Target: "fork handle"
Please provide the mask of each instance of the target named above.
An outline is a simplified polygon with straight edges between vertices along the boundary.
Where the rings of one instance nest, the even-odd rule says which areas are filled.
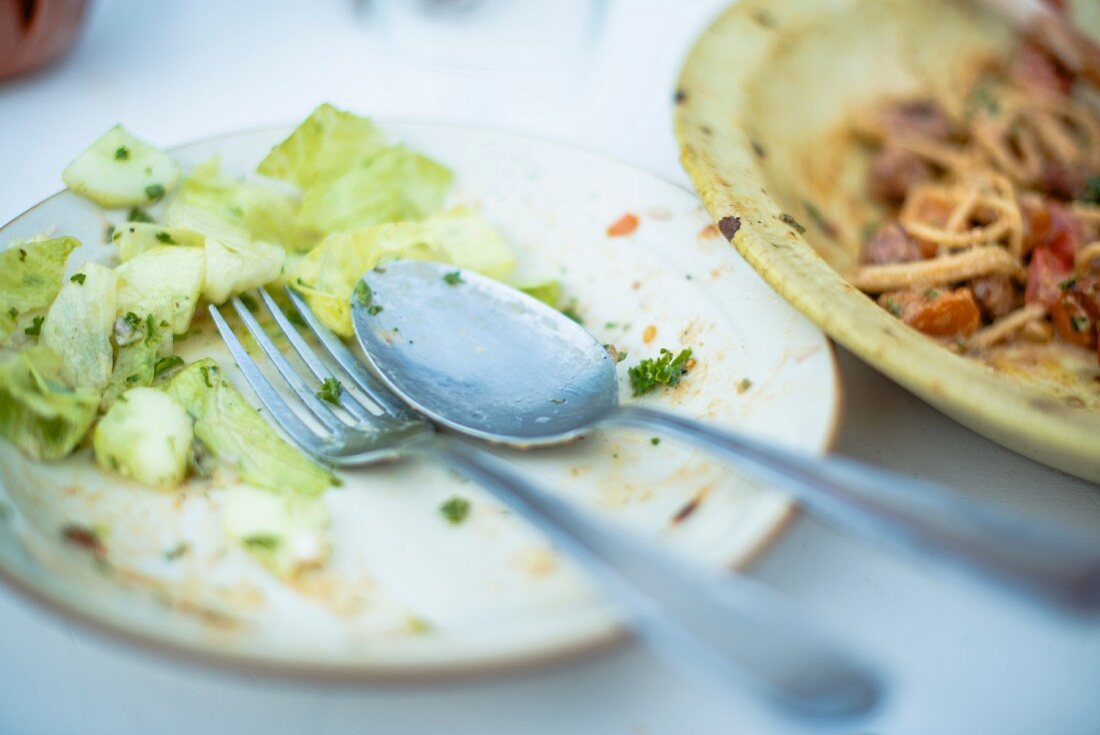
[[[483,449],[450,437],[439,437],[430,452],[457,471],[490,491],[495,497],[540,529],[556,546],[574,559],[602,588],[607,597],[627,615],[633,629],[667,659],[704,674],[720,686],[753,687],[787,711],[816,719],[853,717],[869,711],[879,699],[882,687],[877,677],[790,612],[789,604],[757,583],[740,575],[710,574],[626,530],[564,500],[520,476],[509,465]]]
[[[684,417],[640,407],[622,407],[609,421],[613,423],[663,430],[711,450],[792,495],[812,511],[844,529],[854,531],[901,548],[952,563],[961,562],[962,568],[1073,612],[1092,615],[1100,611],[1100,547],[1085,540],[970,501],[945,487],[836,457],[816,457],[799,454]]]

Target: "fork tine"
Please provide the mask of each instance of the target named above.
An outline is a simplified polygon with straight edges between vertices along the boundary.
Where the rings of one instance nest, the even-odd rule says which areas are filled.
[[[259,292],[260,296],[271,315],[287,338],[298,355],[319,381],[333,376],[333,372],[316,354],[286,317],[273,298],[266,290],[261,288]],[[362,421],[369,422],[376,418],[372,412],[358,401],[350,391],[341,389],[338,399],[341,406]]]
[[[390,416],[404,420],[414,420],[419,417],[402,403],[373,375],[363,367],[358,359],[340,340],[341,339],[320,322],[304,300],[298,293],[287,287],[286,292],[304,320],[315,335],[334,359],[347,373],[356,385],[361,389],[381,408]]]
[[[309,388],[266,333],[263,328],[239,298],[233,298],[230,302],[247,329],[293,391],[303,402],[318,421],[331,431],[339,433],[349,427]]]
[[[280,394],[271,384],[247,351],[243,344],[229,326],[216,306],[210,304],[209,312],[227,347],[250,385],[272,417],[287,433],[296,442],[308,451],[317,454],[324,454],[326,442],[291,409]]]

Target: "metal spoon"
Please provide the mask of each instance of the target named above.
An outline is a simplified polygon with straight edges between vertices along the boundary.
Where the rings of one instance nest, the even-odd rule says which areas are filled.
[[[390,389],[418,411],[445,427],[492,442],[526,448],[570,442],[604,422],[662,430],[705,447],[798,498],[805,508],[846,529],[967,569],[1034,598],[1080,614],[1100,611],[1100,549],[1092,543],[968,501],[950,489],[835,457],[810,457],[684,417],[639,405],[619,406],[615,363],[601,343],[577,324],[541,302],[503,284],[468,271],[422,260],[387,263],[363,276],[370,297],[353,300],[354,329],[370,363]]]

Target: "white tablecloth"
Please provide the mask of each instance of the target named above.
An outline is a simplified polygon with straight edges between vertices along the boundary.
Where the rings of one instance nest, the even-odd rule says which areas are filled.
[[[90,141],[117,120],[163,146],[248,127],[296,121],[323,100],[382,118],[473,122],[568,141],[627,160],[686,185],[671,132],[670,99],[682,54],[723,0],[614,0],[606,4],[606,25],[594,51],[561,67],[541,44],[544,23],[534,21],[516,43],[536,46],[528,68],[445,67],[396,50],[355,13],[352,0],[315,2],[259,0],[165,2],[98,0],[79,48],[59,66],[0,89],[0,222],[60,188],[59,170]],[[293,684],[206,670],[123,648],[42,612],[7,590],[0,590],[0,733],[159,733],[388,733],[643,734],[804,732],[802,725],[778,717],[745,696],[719,702],[636,646],[596,659],[502,680],[419,689],[379,689]],[[893,695],[874,720],[840,731],[928,735],[1100,733],[1100,627],[1070,623],[1025,606],[935,566],[906,561],[801,517],[752,572],[794,598],[876,658],[891,673]],[[1100,532],[1100,489],[1025,460],[961,428],[844,353],[840,355],[847,406],[838,451],[912,474],[949,482],[994,504]]]

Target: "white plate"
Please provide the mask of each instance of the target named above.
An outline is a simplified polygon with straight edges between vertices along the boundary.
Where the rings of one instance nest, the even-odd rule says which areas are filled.
[[[130,485],[95,469],[86,451],[54,466],[33,464],[0,441],[0,576],[48,607],[127,639],[210,661],[298,675],[394,679],[470,672],[550,659],[608,644],[619,636],[617,620],[572,565],[552,552],[538,535],[475,488],[436,466],[409,462],[345,473],[345,485],[327,494],[334,516],[334,557],[326,569],[292,585],[281,584],[224,537],[217,519],[218,487],[194,486],[170,494]],[[522,276],[558,276],[594,335],[631,353],[619,368],[624,401],[631,400],[625,369],[662,348],[693,347],[699,364],[676,390],[655,393],[644,401],[810,451],[824,451],[834,431],[838,410],[837,372],[824,336],[770,290],[716,231],[692,194],[634,168],[583,151],[500,132],[433,124],[384,125],[391,136],[448,164],[457,172],[456,202],[477,204],[502,229],[518,254]],[[787,499],[738,476],[700,451],[649,435],[616,430],[600,432],[570,447],[507,455],[552,487],[708,565],[742,565],[774,535],[792,510]],[[103,240],[105,217],[95,206],[63,191],[0,230],[1,242],[46,231],[75,235],[86,244],[73,259],[112,257]],[[281,128],[235,134],[178,148],[174,153],[187,167],[218,153],[228,174],[246,174],[289,129]],[[70,522],[105,530],[106,563],[62,540],[61,529]],[[232,365],[207,322],[201,335],[182,344],[189,354],[214,354],[224,366]],[[446,524],[438,509],[454,493],[472,500],[471,517],[458,527]],[[606,228],[629,211],[641,220],[631,236],[608,237]],[[171,561],[163,555],[184,540],[191,551]],[[657,336],[644,343],[650,325]]]

